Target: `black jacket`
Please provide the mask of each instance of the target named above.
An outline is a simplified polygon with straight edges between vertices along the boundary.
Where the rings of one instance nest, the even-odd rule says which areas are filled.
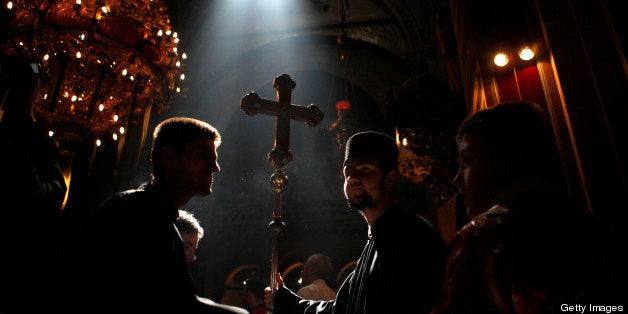
[[[399,205],[394,205],[382,213],[373,225],[367,242],[354,270],[340,287],[336,299],[331,301],[304,301],[283,285],[277,290],[274,305],[274,314],[297,313],[373,314],[378,313],[409,313],[420,314],[429,312],[440,290],[445,266],[446,244],[439,232],[420,216],[404,212]]]
[[[116,194],[107,199],[94,214],[87,226],[83,241],[83,273],[78,275],[82,303],[76,313],[159,313],[164,314],[205,313],[234,313],[240,309],[233,309],[206,299],[198,299],[196,292],[196,287],[189,273],[184,251],[183,243],[174,223],[178,216],[178,209],[163,193],[158,187],[148,186],[135,190],[130,190]]]

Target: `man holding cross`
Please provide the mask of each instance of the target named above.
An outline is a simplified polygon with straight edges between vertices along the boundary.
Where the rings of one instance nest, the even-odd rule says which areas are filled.
[[[273,314],[296,313],[358,313],[362,314],[379,313],[429,313],[438,295],[444,272],[446,252],[446,243],[440,234],[425,220],[419,216],[404,211],[398,203],[396,198],[398,182],[398,149],[395,139],[383,133],[368,131],[355,134],[347,140],[343,170],[344,178],[344,192],[350,207],[364,217],[368,225],[368,240],[354,270],[341,286],[334,301],[313,301],[303,299],[283,285],[279,275],[275,293],[268,288],[264,298],[268,309],[273,309]]]

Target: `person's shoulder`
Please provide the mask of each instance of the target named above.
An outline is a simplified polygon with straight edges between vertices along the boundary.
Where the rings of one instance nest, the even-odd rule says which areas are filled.
[[[491,251],[496,247],[500,245],[502,240],[501,233],[495,229],[503,226],[494,223],[494,217],[483,215],[477,217],[476,217],[459,229],[451,240],[448,246],[449,254],[451,256],[457,256],[464,252],[468,252],[470,250],[474,252],[484,252]]]
[[[417,233],[433,233],[437,232],[437,231],[433,224],[419,213],[417,212],[410,212],[400,208],[399,210],[395,210],[398,216],[396,221],[403,226],[409,231]],[[403,229],[399,231],[404,231]]]
[[[431,222],[418,213],[410,212],[405,210],[399,206],[393,206],[391,213],[394,218],[394,223],[386,229],[389,232],[396,238],[405,238],[416,243],[423,243],[423,245],[430,245],[443,251],[447,244],[439,231],[435,228]]]
[[[519,237],[522,232],[528,233],[537,231],[542,229],[534,221],[540,219],[527,213],[522,213],[501,205],[495,205],[485,212],[474,218],[458,230],[451,242],[449,247],[454,247],[462,245],[468,247],[481,247],[487,249],[503,245],[511,239]]]
[[[472,219],[459,230],[457,234],[467,237],[472,236],[476,236],[483,233],[484,231],[498,229],[513,222],[513,220],[519,217],[508,207],[500,205],[495,205],[488,210]]]
[[[304,286],[297,290],[296,294],[301,297],[305,299],[312,299],[314,296],[315,289],[313,285],[309,284],[311,285],[308,285]]]
[[[114,214],[123,211],[127,211],[128,208],[132,208],[138,206],[138,205],[144,197],[145,191],[141,189],[130,189],[115,193],[106,198],[94,211],[92,215],[96,217],[105,215]]]
[[[312,290],[312,286],[310,285],[305,285],[307,286],[303,286],[299,289],[298,289],[296,293],[301,296],[302,296],[303,293],[307,293],[311,291]]]
[[[426,221],[422,221],[422,219],[418,216],[416,212],[406,208],[398,203],[393,204],[393,205],[386,209],[385,214],[387,216],[392,220],[394,220],[398,223],[419,224],[425,224]]]
[[[115,193],[109,196],[101,205],[101,207],[103,207],[108,205],[112,203],[116,203],[134,200],[142,196],[142,194],[146,192],[145,191],[141,189],[128,189],[130,190],[126,190]]]

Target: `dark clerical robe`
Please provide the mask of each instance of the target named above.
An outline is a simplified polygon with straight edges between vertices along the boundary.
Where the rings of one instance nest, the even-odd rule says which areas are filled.
[[[429,223],[419,216],[404,212],[400,206],[395,204],[382,213],[372,226],[368,240],[354,270],[341,285],[335,300],[329,301],[311,301],[303,300],[284,286],[277,289],[274,306],[274,314],[296,313],[336,313],[340,314],[351,313],[369,314],[380,313],[428,313],[438,294],[443,277],[446,251],[446,244],[442,237]]]

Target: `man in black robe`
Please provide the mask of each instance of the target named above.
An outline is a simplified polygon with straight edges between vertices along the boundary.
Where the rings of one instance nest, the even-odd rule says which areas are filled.
[[[347,141],[343,171],[345,180],[344,191],[350,207],[364,217],[368,225],[368,240],[354,270],[341,286],[334,301],[312,301],[303,299],[283,285],[281,279],[274,296],[269,291],[266,295],[267,307],[273,302],[273,314],[296,313],[413,313],[417,314],[428,313],[436,299],[441,286],[444,270],[446,251],[446,244],[439,232],[420,216],[404,211],[398,203],[396,197],[398,183],[398,148],[394,139],[383,133],[368,131],[355,134]]]

